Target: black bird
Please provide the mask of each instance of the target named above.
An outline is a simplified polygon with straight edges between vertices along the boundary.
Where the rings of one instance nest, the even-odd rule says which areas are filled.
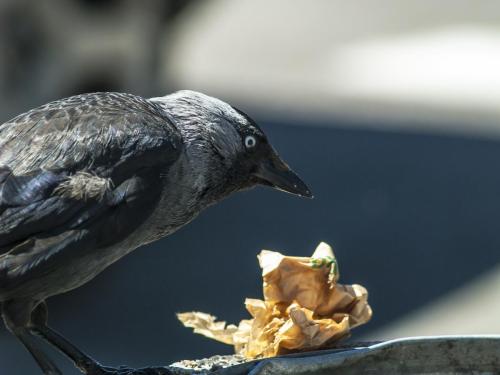
[[[122,93],[94,93],[75,96],[50,103],[20,115],[0,126],[0,300],[1,314],[6,326],[23,344],[37,362],[44,374],[62,374],[39,346],[38,335],[68,356],[86,374],[115,374],[112,369],[103,367],[80,351],[47,325],[47,298],[75,288],[87,282],[114,262],[138,247],[169,235],[193,219],[204,209],[234,192],[261,184],[301,196],[312,197],[308,188],[280,158],[256,123],[243,112],[215,98],[194,91],[180,91],[167,96],[149,99]]]

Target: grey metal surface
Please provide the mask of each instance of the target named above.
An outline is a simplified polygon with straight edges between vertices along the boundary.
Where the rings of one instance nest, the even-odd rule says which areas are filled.
[[[251,362],[218,370],[210,373],[220,375],[257,375],[298,374],[319,375],[382,374],[386,375],[397,374],[411,375],[422,374],[444,375],[461,374],[500,374],[500,336],[446,336],[406,338],[393,340],[369,346],[364,346],[346,349],[338,349],[274,358]]]

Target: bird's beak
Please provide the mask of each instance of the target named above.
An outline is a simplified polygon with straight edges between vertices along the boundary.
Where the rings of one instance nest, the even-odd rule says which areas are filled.
[[[259,183],[273,187],[273,188],[303,197],[314,198],[310,190],[307,186],[288,166],[285,162],[281,160],[277,154],[273,153],[270,158],[268,158],[261,163],[254,174],[259,179]]]

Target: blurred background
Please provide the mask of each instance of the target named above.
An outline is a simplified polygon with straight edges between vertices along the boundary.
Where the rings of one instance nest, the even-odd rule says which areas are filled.
[[[340,265],[342,283],[360,283],[368,288],[375,317],[368,325],[354,331],[352,340],[447,334],[500,334],[500,229],[500,174],[495,166],[500,158],[500,2],[494,1],[367,0],[352,2],[337,0],[239,0],[186,1],[54,0],[46,1],[0,0],[0,121],[56,98],[92,91],[124,91],[152,98],[183,88],[202,91],[240,107],[261,124],[282,156],[310,185],[317,198],[304,200],[262,188],[238,194],[203,213],[197,220],[166,239],[136,251],[81,288],[50,300],[50,324],[104,364],[142,366],[233,352],[232,348],[191,333],[176,320],[174,312],[196,310],[208,312],[232,323],[248,317],[243,305],[244,297],[261,298],[261,278],[256,256],[262,247],[308,257],[321,239],[333,245]],[[0,373],[12,375],[38,373],[29,355],[2,327],[0,331]],[[54,353],[65,374],[78,374],[69,363]]]

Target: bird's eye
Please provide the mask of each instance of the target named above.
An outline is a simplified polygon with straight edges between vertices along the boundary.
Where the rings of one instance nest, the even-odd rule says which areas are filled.
[[[255,137],[253,136],[249,135],[245,137],[244,143],[246,148],[253,148],[256,144],[257,142]]]

